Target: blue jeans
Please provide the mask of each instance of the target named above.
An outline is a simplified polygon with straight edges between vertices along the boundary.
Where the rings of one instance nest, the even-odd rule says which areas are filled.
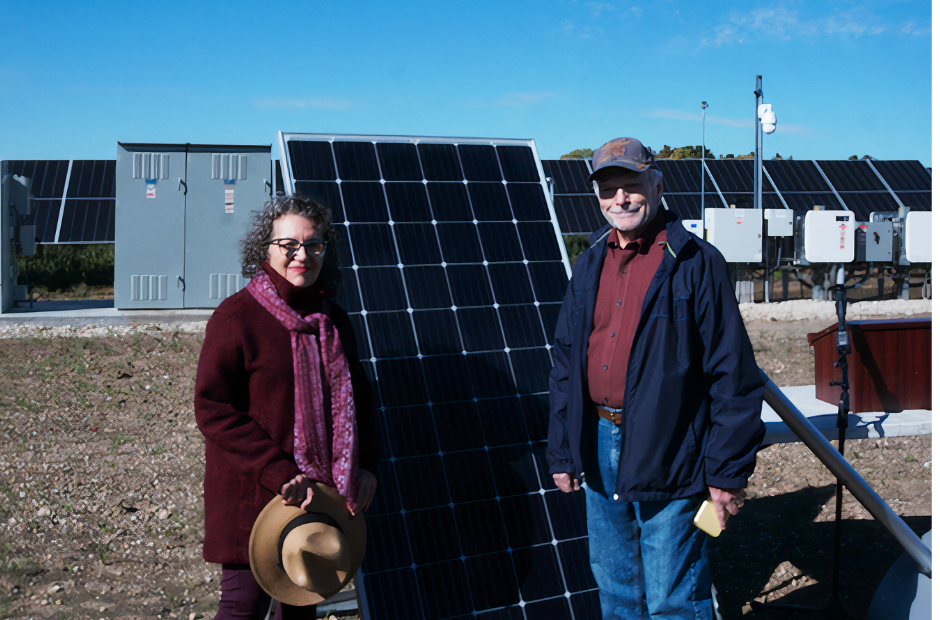
[[[706,496],[659,502],[618,502],[613,500],[621,448],[621,430],[611,422],[600,418],[598,429],[598,466],[596,475],[589,476],[585,489],[591,567],[598,585],[603,619],[679,619],[712,620],[711,585],[705,534],[693,525],[693,517]]]

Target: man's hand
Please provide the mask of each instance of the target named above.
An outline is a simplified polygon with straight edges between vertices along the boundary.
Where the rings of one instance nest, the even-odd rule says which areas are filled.
[[[282,503],[286,505],[298,505],[304,510],[312,499],[314,494],[315,483],[303,474],[299,474],[282,486],[281,490],[281,494],[283,498]]]
[[[377,487],[377,479],[373,474],[365,470],[359,469],[359,484],[357,500],[356,504],[357,508],[355,512],[364,511],[368,509],[374,497]]]
[[[710,496],[715,506],[720,526],[722,530],[726,529],[727,518],[727,514],[736,515],[743,503],[747,495],[745,489],[741,488],[737,489],[721,489],[713,487],[709,487]]]
[[[567,493],[580,490],[580,481],[578,477],[573,473],[563,473],[553,474],[553,479],[556,485],[562,492]]]

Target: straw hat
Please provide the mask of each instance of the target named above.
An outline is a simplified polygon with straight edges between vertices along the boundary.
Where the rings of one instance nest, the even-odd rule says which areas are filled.
[[[307,606],[316,604],[339,592],[354,576],[364,557],[366,545],[366,525],[361,511],[355,516],[350,515],[345,500],[337,491],[317,482],[317,489],[306,510],[293,506],[284,506],[280,494],[271,500],[258,516],[253,527],[249,543],[249,558],[252,571],[259,585],[276,600],[293,606]]]

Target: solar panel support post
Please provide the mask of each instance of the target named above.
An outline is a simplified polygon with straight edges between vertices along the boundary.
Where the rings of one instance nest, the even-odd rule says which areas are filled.
[[[3,174],[2,185],[0,185],[0,313],[7,312],[13,306],[13,288],[16,283],[13,277],[13,258],[11,250],[11,238],[13,226],[12,220],[13,210],[10,206],[12,202],[10,195],[10,185],[13,181],[12,175]],[[3,162],[3,173],[6,173],[6,162]]]
[[[754,206],[758,209],[762,209],[761,197],[762,193],[761,189],[762,179],[761,171],[762,167],[762,135],[759,108],[763,103],[762,82],[762,75],[756,75],[756,85],[754,93],[756,98],[755,109],[755,139],[756,145],[754,167]]]
[[[703,113],[703,129],[702,152],[701,191],[701,214],[702,222],[704,222],[705,216],[704,188],[705,174],[705,124],[706,110],[708,107],[707,101],[702,101],[701,106]]]
[[[755,109],[755,142],[756,140],[754,167],[754,208],[762,211],[762,138],[761,121],[759,111],[763,102],[762,81],[762,76],[757,74],[754,94],[756,98]],[[770,303],[769,268],[769,260],[765,251],[764,289],[763,302]],[[767,235],[763,238],[766,245]]]

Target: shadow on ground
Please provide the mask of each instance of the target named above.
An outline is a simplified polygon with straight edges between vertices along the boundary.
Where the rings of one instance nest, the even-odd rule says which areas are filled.
[[[831,521],[814,522],[835,491],[835,484],[819,487],[808,487],[794,492],[748,500],[742,513],[735,517],[732,526],[711,543],[711,561],[713,580],[722,596],[727,618],[747,617],[757,620],[783,618],[815,618],[823,615],[784,610],[761,609],[750,610],[749,603],[754,600],[819,607],[824,606],[830,593],[835,524]],[[842,601],[849,614],[864,619],[876,589],[886,573],[903,551],[899,543],[876,520],[842,520],[840,583],[853,583],[851,589],[842,588]],[[919,537],[931,528],[931,517],[904,517],[905,521]]]

